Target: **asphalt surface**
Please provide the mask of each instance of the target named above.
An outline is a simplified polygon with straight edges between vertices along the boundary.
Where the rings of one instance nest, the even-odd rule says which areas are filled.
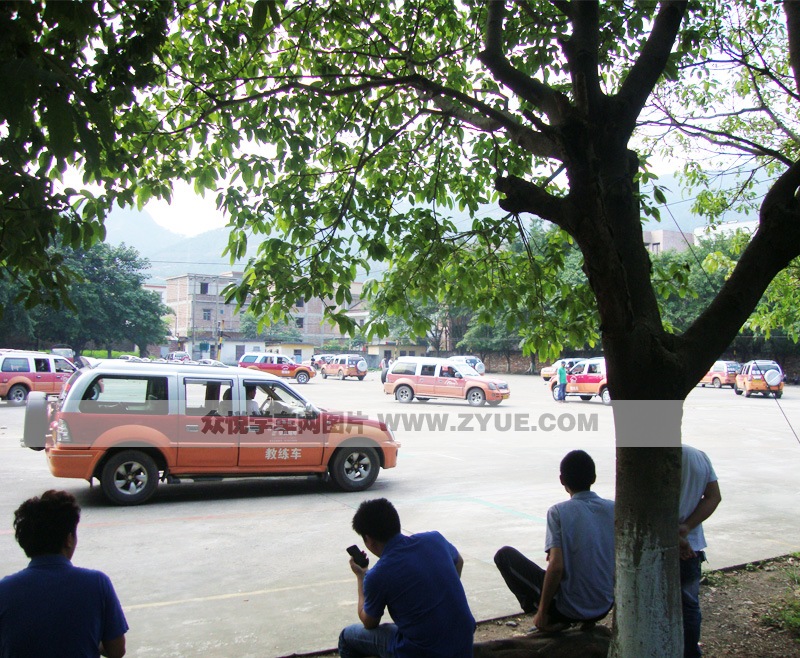
[[[22,500],[52,487],[74,492],[83,508],[75,564],[105,571],[113,580],[129,621],[128,657],[272,657],[334,648],[340,628],[356,621],[356,589],[345,548],[361,540],[349,529],[353,512],[362,500],[382,496],[395,502],[406,533],[438,529],[458,548],[465,560],[463,580],[475,618],[486,619],[519,612],[492,561],[496,549],[512,544],[536,560],[543,560],[546,508],[567,496],[558,481],[558,462],[570,449],[585,448],[597,462],[598,480],[593,490],[606,497],[614,497],[614,439],[611,409],[596,401],[556,404],[539,377],[508,376],[512,397],[498,407],[473,408],[455,401],[401,404],[384,395],[376,372],[362,382],[314,379],[297,390],[320,406],[379,415],[407,413],[407,422],[422,422],[420,429],[398,428],[395,433],[402,444],[397,468],[383,471],[369,492],[344,494],[313,478],[252,479],[160,486],[155,498],[143,507],[119,508],[107,504],[98,488],[77,480],[56,479],[49,474],[44,454],[19,447],[24,409],[0,403],[0,577],[25,567],[28,561],[15,542],[11,525],[14,510]],[[706,525],[709,567],[714,569],[800,551],[800,526],[797,509],[800,498],[800,387],[788,386],[782,400],[737,397],[730,389],[697,388],[686,400],[683,440],[709,453],[720,480],[723,503]]]

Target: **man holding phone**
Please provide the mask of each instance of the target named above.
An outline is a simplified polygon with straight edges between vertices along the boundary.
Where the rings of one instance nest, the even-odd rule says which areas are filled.
[[[377,655],[381,658],[461,658],[471,655],[475,625],[460,578],[463,560],[456,549],[439,532],[429,532],[406,536],[402,534],[399,516],[393,505],[384,498],[362,502],[353,518],[353,530],[362,537],[367,549],[380,559],[370,570],[367,556],[350,546],[350,566],[357,579],[359,624],[347,626],[339,636],[339,655],[345,658],[358,658]],[[395,623],[379,623],[386,608]]]

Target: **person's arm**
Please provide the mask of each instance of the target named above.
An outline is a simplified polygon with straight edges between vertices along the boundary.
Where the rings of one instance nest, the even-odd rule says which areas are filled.
[[[560,585],[564,571],[563,553],[561,547],[552,547],[548,554],[548,564],[545,573],[541,595],[537,612],[533,620],[534,625],[538,628],[545,631],[549,629],[548,609]]]
[[[365,600],[364,591],[364,578],[368,569],[357,566],[351,557],[350,563],[351,569],[356,576],[357,580],[358,602],[357,606],[358,616],[360,620],[366,629],[371,629],[375,628],[379,625],[380,619],[372,617],[364,611],[364,604]]]
[[[714,481],[708,483],[700,500],[694,510],[684,521],[681,525],[681,527],[685,526],[687,533],[695,528],[711,516],[721,501],[721,494],[718,481]]]
[[[122,658],[126,652],[125,635],[118,636],[119,637],[101,642],[100,647],[100,651],[101,655],[110,658]]]

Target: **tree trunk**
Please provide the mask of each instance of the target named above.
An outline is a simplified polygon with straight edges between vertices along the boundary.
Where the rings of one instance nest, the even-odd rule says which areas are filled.
[[[610,656],[617,658],[679,658],[683,653],[678,554],[678,503],[680,482],[682,401],[649,400],[613,402],[617,442],[615,627]]]

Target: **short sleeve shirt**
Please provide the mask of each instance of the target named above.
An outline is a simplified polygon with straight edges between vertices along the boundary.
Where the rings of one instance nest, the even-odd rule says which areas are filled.
[[[614,584],[614,502],[600,497],[590,490],[574,493],[571,499],[557,504],[548,509],[545,551],[557,547],[561,549],[564,563],[564,574],[554,600],[560,613],[574,619],[592,619],[607,613],[613,604]]]
[[[718,480],[710,460],[704,452],[687,445],[682,446],[682,467],[681,488],[679,508],[679,520],[682,524],[692,513],[702,498],[708,484]],[[700,524],[689,532],[687,539],[693,551],[703,551],[707,546],[702,525]]]
[[[463,658],[471,655],[475,625],[455,563],[458,557],[458,551],[439,532],[429,532],[406,536],[398,534],[387,542],[381,557],[364,578],[364,613],[379,620],[387,609],[398,629],[395,646],[391,648],[397,658]]]
[[[0,658],[95,658],[100,656],[99,647],[101,642],[115,639],[127,633],[128,625],[110,579],[103,572],[76,567],[63,555],[48,555],[33,558],[27,568],[0,580]]]

